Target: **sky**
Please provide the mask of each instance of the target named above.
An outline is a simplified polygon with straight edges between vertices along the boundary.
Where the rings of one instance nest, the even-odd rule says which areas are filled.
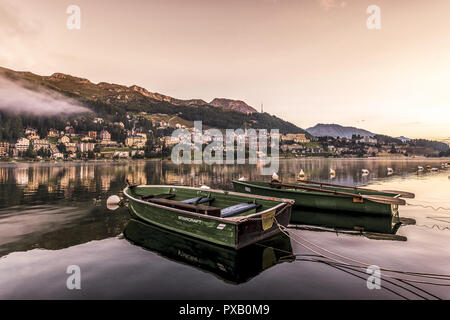
[[[450,1],[443,0],[209,0],[0,0],[0,66],[45,75],[61,72],[95,81],[139,86],[180,99],[198,98],[209,101],[216,97],[242,100],[259,110],[262,102],[265,110],[306,129],[318,123],[334,123],[363,128],[376,133],[414,138],[444,139],[450,137]],[[67,26],[69,5],[78,5],[81,11],[80,30],[70,30]],[[366,11],[371,4],[380,7],[379,29],[369,29],[366,22],[373,14]]]

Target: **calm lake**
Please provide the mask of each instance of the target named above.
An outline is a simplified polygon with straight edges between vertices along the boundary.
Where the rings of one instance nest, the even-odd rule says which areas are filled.
[[[105,204],[107,197],[122,192],[125,179],[141,184],[172,184],[192,186],[207,185],[214,188],[232,189],[231,180],[244,177],[248,180],[271,179],[259,175],[259,168],[255,165],[192,166],[184,165],[178,166],[168,161],[72,163],[0,164],[0,299],[438,299],[450,299],[450,287],[419,283],[409,284],[402,282],[402,278],[413,279],[408,274],[381,274],[381,289],[368,290],[366,279],[370,276],[364,269],[352,269],[320,262],[310,249],[324,248],[331,252],[376,266],[397,270],[445,275],[450,273],[450,211],[443,210],[435,211],[431,207],[450,208],[450,170],[417,173],[417,165],[439,167],[443,160],[375,160],[303,159],[299,160],[281,160],[279,174],[283,182],[294,182],[299,171],[303,169],[310,179],[389,190],[401,190],[416,193],[416,199],[406,199],[412,205],[400,207],[400,217],[414,219],[417,223],[402,225],[396,231],[396,237],[384,239],[367,237],[356,232],[336,232],[331,229],[291,228],[292,238],[281,236],[238,252],[197,241],[131,220],[127,207],[112,211],[107,210]],[[81,271],[81,290],[69,290],[66,285],[67,267],[73,265],[79,266]],[[421,277],[414,280],[442,283],[442,280]],[[329,168],[336,170],[336,177],[330,181]],[[362,176],[361,169],[369,169],[370,175]],[[387,167],[394,168],[394,174],[388,176]]]

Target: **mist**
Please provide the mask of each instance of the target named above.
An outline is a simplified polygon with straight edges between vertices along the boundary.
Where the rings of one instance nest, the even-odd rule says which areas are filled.
[[[14,82],[10,80],[0,76],[0,111],[16,114],[25,114],[39,116],[47,116],[68,115],[87,112],[91,111],[77,102],[60,94],[47,89],[41,88],[37,90],[34,90],[27,88],[22,84],[18,82]]]

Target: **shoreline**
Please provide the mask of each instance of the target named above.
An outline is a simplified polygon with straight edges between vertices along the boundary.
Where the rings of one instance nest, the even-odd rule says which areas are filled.
[[[123,164],[128,163],[151,162],[156,162],[171,161],[171,158],[152,158],[150,159],[125,159],[115,160],[111,159],[91,160],[70,160],[66,161],[56,160],[44,160],[38,161],[20,160],[0,161],[0,167],[15,167],[27,165],[31,166],[34,165],[58,165],[62,166],[66,165],[91,164],[95,165],[106,164]],[[373,161],[389,160],[394,161],[419,161],[442,162],[450,161],[450,157],[432,157],[432,158],[421,156],[415,157],[365,157],[343,158],[321,157],[304,157],[296,158],[290,157],[286,158],[282,157],[277,159],[280,161],[303,160],[323,160],[356,161],[362,160]],[[223,163],[222,165],[237,165],[236,163],[232,164],[227,164]]]

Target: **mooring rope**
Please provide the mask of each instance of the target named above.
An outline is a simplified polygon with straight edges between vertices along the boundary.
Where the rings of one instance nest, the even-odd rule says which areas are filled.
[[[448,231],[446,230],[450,231],[450,227],[442,227],[436,224],[435,224],[431,226],[425,225],[415,225],[418,227],[425,227],[431,229],[437,228],[438,230],[443,231]]]
[[[427,209],[431,209],[435,211],[439,211],[441,210],[446,211],[450,211],[450,208],[442,207],[434,207],[430,205],[413,204],[408,202],[406,204],[407,206],[418,207],[419,207]]]
[[[361,268],[370,266],[370,264],[365,263],[333,252],[317,245],[300,236],[294,232],[291,233],[296,236],[319,249],[329,253],[340,258],[360,264],[360,266],[353,266],[347,263],[334,258],[323,254],[304,244],[298,241],[287,233],[285,227],[279,224],[277,220],[273,219],[282,233],[298,244],[310,251],[322,257],[333,261],[344,266],[349,267]],[[382,267],[378,267],[383,271],[404,274],[418,277],[443,280],[446,281],[450,281],[450,275],[445,275],[426,273],[411,272],[391,269]],[[450,286],[450,284],[445,283],[441,283],[429,282],[411,279],[399,278],[400,277],[386,276],[392,279],[401,280],[411,282],[441,286]]]
[[[320,254],[296,254],[290,251],[285,250],[265,245],[261,243],[255,244],[265,248],[269,248],[287,255],[280,257],[280,261],[282,261],[290,258],[294,258],[294,261],[305,261],[309,262],[322,263],[339,270],[354,276],[361,279],[365,280],[367,279],[357,275],[343,269],[348,269],[352,271],[366,274],[366,272],[361,270],[361,266],[357,266],[353,265],[336,263],[331,261],[320,259],[324,256]],[[389,278],[400,282],[424,293],[436,299],[441,300],[439,297],[425,290],[410,283],[406,280],[399,278],[392,277],[386,276]],[[421,298],[428,300],[427,298],[419,294],[392,281],[384,279],[384,281],[404,290],[409,292]],[[409,300],[408,298],[393,290],[385,286],[381,286],[386,290],[391,292],[405,299]],[[287,237],[297,242],[288,235],[287,235],[281,230]]]

